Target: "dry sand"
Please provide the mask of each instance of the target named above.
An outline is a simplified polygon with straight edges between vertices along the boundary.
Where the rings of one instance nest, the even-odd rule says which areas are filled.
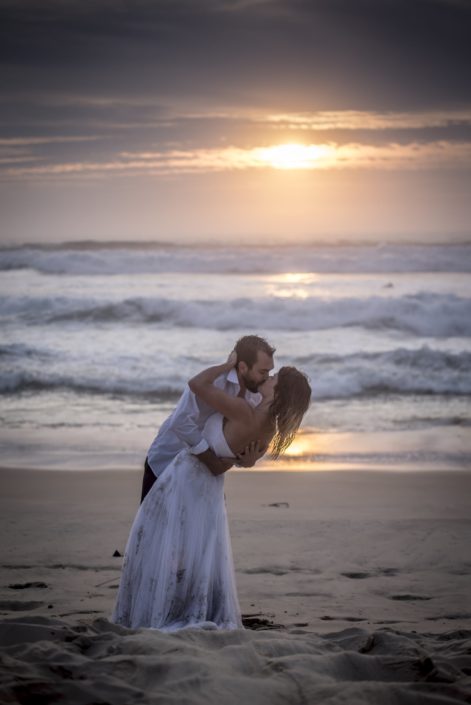
[[[141,474],[134,472],[55,472],[0,470],[2,539],[0,613],[0,644],[2,659],[0,702],[41,703],[233,703],[369,703],[373,705],[471,702],[471,512],[471,474],[463,472],[272,472],[230,471],[225,482],[239,595],[243,614],[273,621],[277,629],[218,632],[190,630],[170,635],[151,630],[125,630],[109,622],[120,574],[121,557],[112,557],[116,549],[122,554],[139,499]]]

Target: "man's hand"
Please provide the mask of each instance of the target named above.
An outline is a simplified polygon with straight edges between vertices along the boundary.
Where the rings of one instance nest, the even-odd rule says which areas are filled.
[[[259,459],[264,455],[267,449],[266,447],[262,447],[260,441],[252,441],[245,449],[243,452],[237,455],[237,465],[243,467],[249,468],[254,466]]]
[[[211,473],[216,476],[222,474],[228,470],[233,465],[233,461],[229,459],[222,459],[217,456],[210,448],[205,451],[195,456],[203,462]]]

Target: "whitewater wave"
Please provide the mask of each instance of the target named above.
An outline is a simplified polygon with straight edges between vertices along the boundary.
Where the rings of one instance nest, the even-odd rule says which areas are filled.
[[[454,353],[432,349],[426,345],[414,350],[400,348],[385,352],[363,354],[335,355],[313,355],[277,361],[280,366],[287,363],[297,365],[309,375],[312,387],[314,402],[323,399],[343,399],[367,396],[371,397],[395,394],[458,395],[471,395],[471,352]],[[175,399],[183,390],[186,381],[177,360],[174,367],[175,372],[163,379],[157,363],[153,368],[148,358],[136,357],[124,363],[117,358],[82,359],[78,362],[59,362],[55,365],[31,364],[31,350],[24,359],[18,358],[13,365],[11,361],[0,367],[0,392],[6,394],[27,391],[48,391],[61,389],[87,393],[165,399]]]
[[[159,400],[174,400],[183,392],[183,382],[168,383],[151,380],[145,381],[119,373],[106,377],[103,372],[94,376],[78,371],[76,375],[44,370],[36,369],[34,370],[22,370],[12,373],[4,374],[0,372],[0,393],[5,394],[23,392],[39,392],[59,390],[69,390],[81,393],[130,396],[155,398]]]
[[[5,321],[21,319],[30,324],[96,323],[117,324],[159,324],[163,326],[199,328],[223,331],[234,330],[261,330],[312,331],[348,327],[361,327],[368,330],[399,331],[422,337],[471,337],[471,300],[451,294],[420,293],[395,298],[381,297],[324,299],[313,297],[302,299],[275,297],[255,299],[242,298],[225,301],[208,300],[184,301],[153,297],[138,297],[117,301],[62,297],[5,297],[0,302],[0,317]]]
[[[78,245],[63,245],[44,247],[25,246],[0,249],[0,271],[28,269],[47,274],[92,275],[176,273],[276,273],[299,272],[326,273],[383,273],[406,272],[471,272],[471,244],[437,245],[398,245],[388,244],[366,245],[314,245],[310,246],[232,247],[207,246],[179,247],[159,244],[143,243],[129,247],[114,243],[110,246],[88,243],[78,243]]]
[[[365,396],[380,396],[392,394],[400,394],[471,395],[471,352],[454,353],[432,349],[427,345],[415,350],[400,348],[380,353],[359,353],[342,356],[338,355],[315,355],[296,358],[293,363],[310,374],[315,398],[320,399],[351,398]]]

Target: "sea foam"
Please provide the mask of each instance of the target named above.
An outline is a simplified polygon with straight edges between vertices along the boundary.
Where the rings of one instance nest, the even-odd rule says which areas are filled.
[[[236,273],[275,273],[298,272],[335,273],[450,272],[471,272],[471,244],[437,245],[410,245],[388,244],[334,246],[330,245],[250,247],[245,246],[235,247],[208,246],[178,247],[147,243],[123,246],[94,243],[83,243],[73,246],[62,245],[55,247],[22,246],[0,249],[0,270],[29,269],[44,273],[76,275],[151,274],[167,272]]]
[[[436,294],[429,291],[398,297],[379,296],[336,298],[307,297],[303,299],[290,297],[238,298],[226,301],[212,299],[187,301],[160,297],[132,297],[117,301],[96,298],[59,296],[51,297],[10,296],[0,299],[0,316],[4,321],[15,318],[31,324],[101,323],[114,324],[160,324],[167,327],[198,328],[226,331],[235,330],[312,331],[351,327],[382,331],[395,330],[415,336],[440,338],[471,336],[471,299],[451,294]]]
[[[325,355],[316,354],[291,358],[285,361],[298,366],[310,376],[314,400],[402,394],[471,395],[471,352],[452,353],[423,346],[417,349],[398,348],[387,352]],[[159,362],[136,352],[135,357],[128,357],[125,362],[111,354],[100,358],[83,356],[79,359],[62,359],[60,354],[54,362],[51,352],[46,365],[47,353],[29,346],[18,347],[2,346],[0,350],[1,371],[0,376],[0,392],[5,394],[26,391],[47,391],[59,389],[98,394],[118,394],[126,396],[174,399],[183,391],[187,379],[183,373],[184,365],[176,357],[172,371],[163,376]],[[195,361],[193,365],[195,373],[204,363]],[[277,364],[286,364],[282,358]]]

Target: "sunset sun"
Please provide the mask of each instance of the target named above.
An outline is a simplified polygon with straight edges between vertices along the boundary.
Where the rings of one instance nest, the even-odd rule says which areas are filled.
[[[331,155],[332,149],[324,145],[307,145],[296,143],[289,143],[287,144],[282,144],[267,148],[261,148],[257,150],[257,158],[261,161],[268,165],[278,169],[309,169],[314,167],[319,160]]]

